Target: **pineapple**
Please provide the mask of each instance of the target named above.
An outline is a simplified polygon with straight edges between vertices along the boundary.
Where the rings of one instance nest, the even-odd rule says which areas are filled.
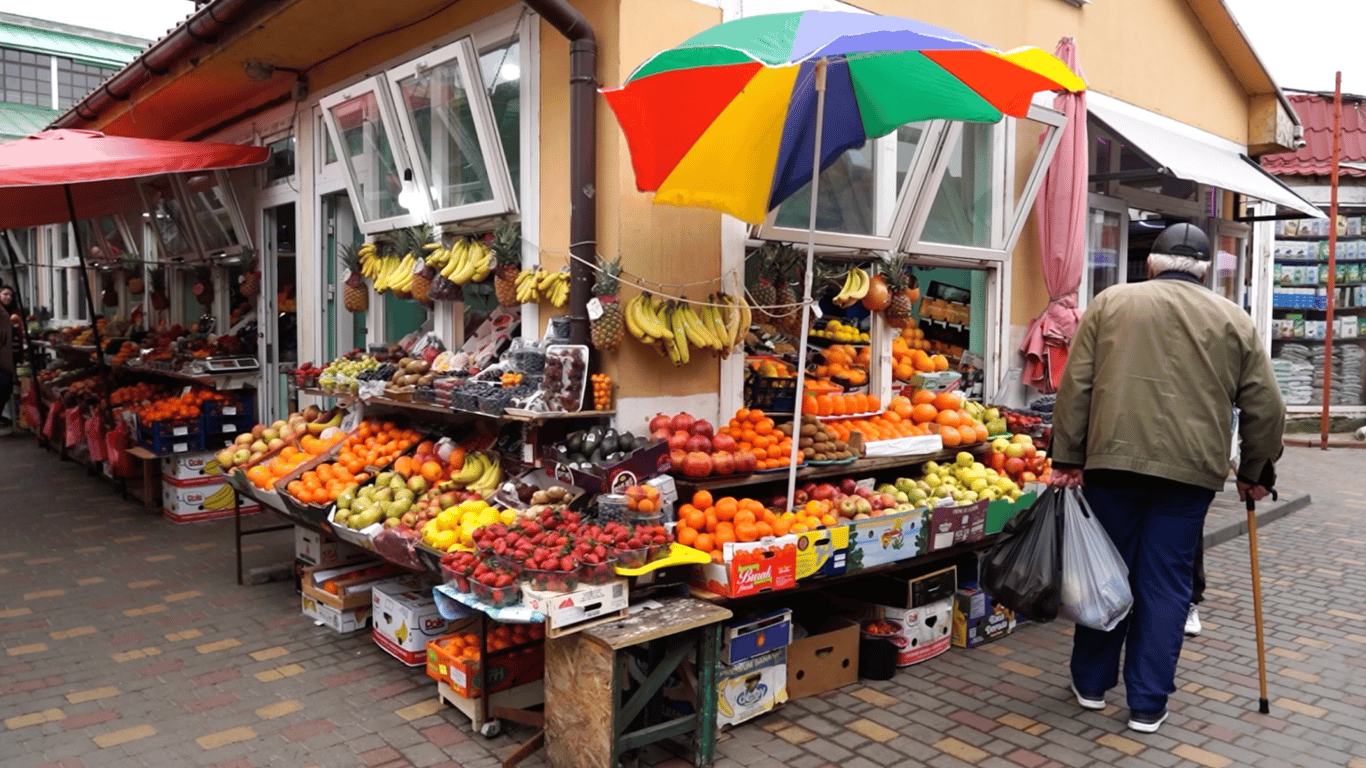
[[[343,302],[346,310],[352,312],[363,312],[368,310],[369,302],[369,292],[364,278],[361,273],[360,257],[357,252],[359,247],[353,243],[344,247],[339,256],[342,263],[348,268],[350,272],[343,285]]]
[[[775,296],[777,305],[785,305],[782,309],[776,310],[776,324],[790,336],[797,336],[800,332],[802,316],[800,307],[793,306],[799,303],[800,299],[793,287],[794,270],[799,273],[797,267],[801,254],[792,246],[781,246],[775,259],[776,265],[776,285]]]
[[[427,252],[424,246],[435,241],[430,225],[423,224],[403,230],[401,239],[403,254],[411,254],[416,258],[423,258]],[[401,298],[410,298],[428,306],[431,302],[429,295],[432,274],[424,269],[413,273],[412,280],[405,291],[395,291],[395,295]]]
[[[750,291],[755,305],[754,309],[758,313],[760,318],[767,318],[772,316],[766,309],[776,303],[776,295],[772,279],[772,274],[774,251],[770,245],[766,244],[750,255],[757,260],[758,277],[756,286]]]
[[[142,273],[142,261],[135,256],[129,255],[123,259],[123,270],[127,278],[126,283],[129,294],[133,296],[138,296],[143,294],[145,288]]]
[[[602,314],[591,323],[591,340],[594,348],[600,351],[612,351],[618,348],[623,338],[624,330],[622,310],[618,301],[619,277],[622,270],[620,258],[603,263],[603,268],[593,288],[593,292],[602,306]]]
[[[259,296],[261,284],[261,273],[257,266],[257,261],[253,258],[246,272],[238,277],[238,287],[241,294],[244,298],[254,300]]]
[[[517,306],[515,279],[521,270],[522,250],[520,224],[515,222],[505,222],[495,232],[492,248],[495,259],[495,293],[501,306]]]
[[[885,319],[890,326],[901,329],[908,327],[912,320],[912,303],[907,292],[910,285],[909,267],[905,256],[896,256],[888,263],[883,265],[883,274],[890,290],[889,302],[883,311]]]
[[[169,309],[170,303],[165,284],[165,269],[159,266],[152,266],[148,271],[151,288],[150,305],[154,311],[163,312]]]

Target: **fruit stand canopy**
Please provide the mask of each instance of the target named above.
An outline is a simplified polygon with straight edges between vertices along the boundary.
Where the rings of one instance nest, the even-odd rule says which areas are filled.
[[[169,141],[113,136],[94,131],[63,129],[47,131],[0,145],[0,230],[44,225],[69,220],[64,189],[69,184],[77,218],[84,219],[140,207],[133,179],[162,174],[247,166],[263,163],[269,155],[269,148],[224,144]]]

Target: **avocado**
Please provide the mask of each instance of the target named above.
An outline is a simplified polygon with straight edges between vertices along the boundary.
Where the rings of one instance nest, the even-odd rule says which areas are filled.
[[[576,452],[581,450],[583,439],[583,431],[576,431],[567,436],[565,447],[571,452]]]
[[[616,429],[609,428],[604,431],[601,443],[603,447],[604,452],[614,452],[618,450],[618,442],[619,438]]]

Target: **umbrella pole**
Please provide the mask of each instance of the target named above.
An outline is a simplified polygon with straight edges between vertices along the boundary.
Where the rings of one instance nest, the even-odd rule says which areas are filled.
[[[813,158],[806,265],[802,303],[800,310],[802,315],[797,364],[795,399],[793,416],[787,497],[789,506],[794,504],[798,462],[801,455],[800,443],[802,410],[810,318],[810,312],[807,303],[811,300],[814,260],[814,234],[816,223],[825,94],[827,60],[823,56],[815,65],[815,86],[817,97],[816,120],[813,153]]]
[[[113,391],[110,385],[109,374],[104,355],[103,344],[98,326],[99,315],[96,308],[85,258],[85,245],[82,241],[74,206],[70,184],[64,184],[63,188],[81,270],[81,279],[91,320],[92,335],[96,349],[96,360],[105,394],[101,402],[104,426],[109,427],[112,423],[112,416],[109,403],[109,396]]]

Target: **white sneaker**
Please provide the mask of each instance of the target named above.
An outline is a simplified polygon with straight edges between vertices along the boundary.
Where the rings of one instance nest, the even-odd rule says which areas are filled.
[[[1085,696],[1076,688],[1075,683],[1072,683],[1071,688],[1074,695],[1079,706],[1088,710],[1102,710],[1106,708],[1106,703],[1103,697],[1092,698]]]
[[[1197,605],[1192,604],[1189,609],[1184,628],[1185,635],[1189,637],[1195,637],[1201,634],[1202,626],[1199,616]]]

